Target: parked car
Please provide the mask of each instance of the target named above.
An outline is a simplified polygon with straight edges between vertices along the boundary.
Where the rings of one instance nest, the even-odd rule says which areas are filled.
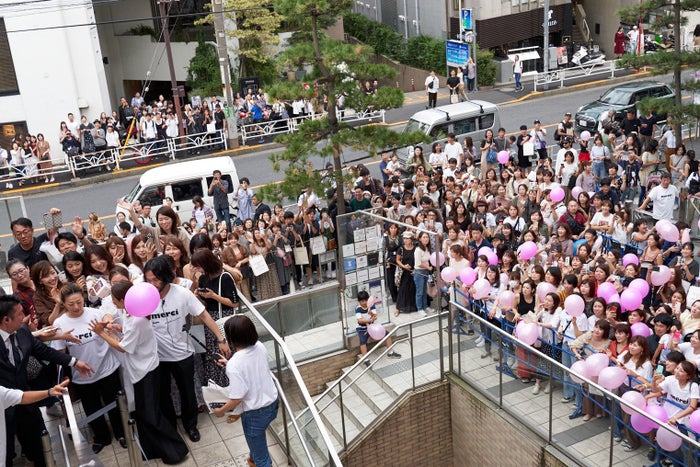
[[[652,81],[635,81],[618,85],[611,88],[595,101],[579,108],[575,116],[575,126],[578,132],[586,130],[592,133],[598,129],[599,118],[602,113],[610,109],[616,109],[616,120],[622,120],[628,110],[632,109],[636,111],[636,104],[643,99],[648,97],[655,98],[674,99],[675,93],[671,87],[664,83]],[[666,119],[666,115],[659,115],[659,119],[662,123]]]

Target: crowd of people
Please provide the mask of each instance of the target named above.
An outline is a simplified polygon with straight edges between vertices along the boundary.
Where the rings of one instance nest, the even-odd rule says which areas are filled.
[[[91,213],[86,225],[77,217],[67,229],[55,224],[36,236],[33,221],[25,217],[13,220],[10,227],[17,243],[9,250],[6,268],[12,284],[12,295],[0,304],[0,337],[6,322],[16,327],[9,334],[21,327],[26,346],[20,351],[25,360],[18,372],[2,382],[5,387],[22,390],[50,388],[60,375],[55,365],[74,366],[70,384],[88,416],[115,400],[118,389],[125,388],[130,399],[146,456],[178,464],[189,452],[176,428],[179,415],[183,431],[193,443],[199,441],[198,414],[207,410],[201,388],[211,380],[230,391],[229,403],[213,412],[217,416],[229,415],[229,423],[240,419],[250,448],[251,465],[271,465],[264,430],[277,415],[277,389],[268,374],[266,350],[258,341],[254,323],[237,315],[241,294],[251,300],[265,300],[281,296],[334,275],[333,263],[319,264],[319,252],[311,246],[313,236],[322,238],[323,251],[334,248],[334,228],[326,208],[317,211],[319,200],[310,189],[301,194],[295,214],[276,205],[271,210],[249,186],[249,180],[243,177],[231,195],[237,199],[239,220],[233,222],[197,196],[190,222],[182,223],[166,199],[152,217],[150,206],[119,201],[121,212],[113,229],[108,229],[95,213]],[[6,417],[8,460],[13,459],[15,432],[26,457],[37,465],[43,465],[39,436],[45,424],[36,405],[13,409],[28,416]],[[125,309],[125,297],[133,284],[150,283],[159,290],[161,302],[148,319],[131,316]],[[91,422],[93,452],[98,453],[114,439],[126,447],[125,434],[116,408]],[[214,172],[211,190],[228,191],[219,171]],[[60,414],[58,402],[52,398],[45,402],[47,414]],[[304,265],[295,249],[305,250],[307,260]],[[60,209],[52,209],[47,216],[61,218]],[[215,321],[230,317],[224,326],[221,330]]]
[[[450,134],[444,147],[436,142],[425,151],[418,145],[405,165],[383,153],[380,168],[383,180],[374,179],[361,167],[347,206],[350,211],[368,209],[387,218],[384,239],[387,290],[396,315],[414,312],[424,316],[430,311],[440,278],[434,255],[440,252],[457,275],[470,266],[475,272],[473,280],[485,279],[490,286],[486,292],[475,290],[473,285],[456,282],[456,301],[496,325],[511,330],[522,320],[534,322],[542,329],[538,347],[569,366],[590,352],[604,352],[638,382],[628,389],[686,402],[682,409],[669,411],[672,424],[685,422],[699,400],[696,371],[700,358],[700,300],[688,301],[689,288],[696,285],[700,269],[689,223],[677,220],[680,198],[697,194],[698,165],[693,152],[674,139],[672,126],[664,130],[659,141],[652,114],[640,119],[629,113],[622,122],[610,117],[596,134],[574,134],[571,114],[567,113],[551,137],[536,119],[532,130],[523,124],[518,135],[507,138],[505,129],[487,130],[479,143],[468,137],[459,142]],[[511,352],[503,365],[532,387],[532,393],[551,392],[547,368],[528,364]],[[570,418],[583,417],[583,422],[602,415],[601,404],[592,403],[594,396],[566,379],[562,402],[575,405]],[[637,277],[651,284],[639,307],[630,310],[620,297]],[[483,359],[500,357],[488,327],[475,335]],[[564,307],[565,299],[575,293],[585,301],[585,313],[574,319]],[[630,430],[615,437],[630,452],[639,446],[639,438]],[[474,336],[474,325],[467,325],[455,312],[452,333]],[[651,335],[647,338],[632,335],[630,325],[643,322]],[[515,303],[504,305],[499,299],[506,290],[514,293]],[[537,248],[525,261],[520,248],[528,242]],[[658,367],[664,370],[665,383],[651,371]],[[535,141],[531,158],[525,150],[526,143]],[[613,286],[615,293],[601,298],[602,291]],[[654,274],[667,274],[668,279],[660,283]]]

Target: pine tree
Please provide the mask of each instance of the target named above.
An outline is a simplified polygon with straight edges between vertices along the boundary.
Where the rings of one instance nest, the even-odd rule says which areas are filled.
[[[373,55],[372,48],[361,44],[351,44],[329,38],[324,29],[336,23],[352,7],[352,0],[276,0],[275,7],[289,25],[298,28],[289,47],[278,58],[278,68],[296,69],[305,65],[312,65],[314,72],[305,78],[306,86],[298,82],[283,82],[269,89],[270,96],[289,102],[299,97],[320,100],[327,95],[327,116],[317,119],[309,119],[300,124],[296,133],[277,138],[287,146],[282,153],[272,155],[273,170],[284,172],[284,181],[278,185],[269,185],[261,190],[266,199],[296,198],[305,187],[310,186],[320,195],[329,187],[322,181],[323,175],[310,164],[310,157],[314,155],[333,162],[335,182],[338,188],[338,214],[344,213],[343,193],[344,181],[341,156],[344,148],[365,151],[372,157],[386,148],[401,147],[422,140],[421,136],[401,134],[381,125],[351,126],[340,121],[336,111],[337,96],[344,96],[344,108],[360,110],[370,108],[376,110],[396,108],[403,104],[403,91],[390,86],[380,86],[375,95],[364,95],[359,86],[367,80],[392,78],[397,74],[390,67],[370,62]]]
[[[681,142],[681,124],[700,118],[700,106],[696,105],[691,102],[683,104],[682,99],[682,91],[700,91],[700,83],[693,81],[682,82],[681,73],[684,67],[696,68],[700,63],[700,52],[692,50],[681,50],[680,26],[687,20],[682,15],[682,11],[693,11],[700,10],[700,0],[646,0],[639,4],[622,9],[618,12],[623,22],[634,23],[648,22],[653,13],[654,21],[650,25],[650,31],[659,32],[665,31],[672,27],[675,39],[674,49],[668,51],[660,50],[650,54],[643,54],[645,44],[641,44],[642,55],[625,55],[621,60],[621,65],[636,68],[647,66],[652,67],[648,70],[653,76],[673,72],[673,85],[675,93],[675,99],[645,99],[638,104],[639,110],[643,112],[650,110],[656,113],[668,114],[673,121],[679,123],[676,127],[676,139]]]

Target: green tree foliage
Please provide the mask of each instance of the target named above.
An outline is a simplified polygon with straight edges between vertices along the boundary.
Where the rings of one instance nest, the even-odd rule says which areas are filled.
[[[399,147],[422,140],[422,136],[401,134],[381,125],[369,125],[353,127],[339,121],[336,111],[336,96],[345,95],[345,109],[366,109],[370,106],[377,110],[396,108],[403,104],[403,91],[392,87],[380,87],[376,95],[366,96],[360,91],[359,84],[377,77],[392,77],[396,74],[390,67],[371,63],[372,48],[364,45],[354,45],[331,39],[323,32],[323,28],[331,25],[351,8],[352,0],[277,0],[274,9],[305,34],[306,40],[296,38],[290,47],[277,58],[280,67],[293,68],[310,64],[315,72],[304,81],[310,85],[306,88],[297,82],[286,82],[272,87],[268,91],[273,97],[289,101],[301,96],[317,99],[327,96],[329,113],[323,118],[303,121],[296,133],[279,138],[286,146],[284,152],[270,156],[274,170],[284,172],[284,180],[282,184],[263,187],[262,192],[266,199],[296,198],[304,187],[312,186],[317,193],[323,193],[327,187],[322,180],[322,175],[310,165],[310,157],[315,156],[332,160],[335,168],[334,177],[338,187],[344,187],[341,155],[344,149],[350,148],[367,152],[372,157],[385,148]],[[338,203],[338,212],[343,213],[344,203]]]
[[[197,94],[203,96],[219,95],[222,91],[222,83],[218,57],[216,49],[212,44],[204,42],[201,37],[188,67],[187,85]]]
[[[637,105],[643,113],[648,110],[658,113],[666,113],[676,121],[683,123],[693,119],[700,118],[700,107],[690,102],[684,104],[681,99],[683,90],[690,91],[700,90],[700,86],[696,81],[682,82],[681,73],[683,67],[697,68],[700,64],[700,53],[696,51],[682,51],[680,41],[680,27],[684,20],[681,13],[685,11],[693,11],[700,10],[700,0],[645,0],[643,3],[622,9],[618,12],[622,20],[631,23],[636,23],[641,20],[647,24],[651,17],[655,18],[650,27],[651,31],[658,32],[666,32],[672,28],[676,39],[674,49],[667,51],[660,50],[654,53],[639,56],[628,54],[621,59],[622,66],[638,68],[649,65],[651,74],[656,75],[673,72],[674,76],[673,83],[676,95],[674,101],[658,99],[645,99]],[[676,135],[680,139],[680,124],[676,129]]]
[[[424,35],[420,35],[409,39],[406,48],[406,56],[404,63],[408,65],[427,70],[434,70],[440,74],[445,71],[446,44],[444,40],[437,40]]]
[[[493,61],[493,52],[489,51],[484,51],[477,49],[476,60],[478,86],[493,86],[496,81],[496,76],[497,70],[496,65]]]

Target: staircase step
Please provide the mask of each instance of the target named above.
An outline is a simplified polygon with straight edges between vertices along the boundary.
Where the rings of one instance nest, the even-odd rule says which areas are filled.
[[[339,399],[335,399],[335,393],[332,391],[317,402],[317,407],[326,427],[339,446],[343,447],[343,420],[341,416],[340,404]],[[355,438],[361,431],[364,427],[353,415],[346,405],[344,408],[345,420],[345,430],[347,442]]]

